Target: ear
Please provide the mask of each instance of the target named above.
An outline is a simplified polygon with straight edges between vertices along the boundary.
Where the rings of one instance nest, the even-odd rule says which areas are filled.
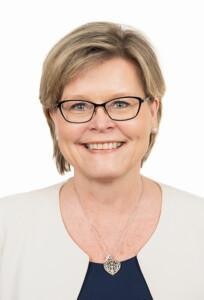
[[[149,105],[150,107],[150,111],[152,119],[152,127],[157,127],[158,125],[158,112],[160,105],[160,100],[158,98],[154,98],[150,103]]]
[[[55,131],[55,137],[58,142],[58,136],[59,136],[58,132],[58,128],[57,115],[57,111],[55,110],[49,110],[49,116],[52,121],[52,125],[51,123],[54,133]]]
[[[49,111],[49,115],[53,122],[55,123],[57,118],[57,111],[52,109],[50,110]]]

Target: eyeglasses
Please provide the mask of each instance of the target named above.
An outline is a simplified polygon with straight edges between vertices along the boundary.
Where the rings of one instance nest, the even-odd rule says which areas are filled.
[[[63,117],[67,122],[76,123],[83,123],[87,122],[91,120],[98,107],[103,107],[108,116],[113,120],[118,121],[124,121],[132,119],[136,117],[140,111],[141,105],[144,101],[150,99],[150,96],[143,99],[139,97],[131,96],[124,96],[126,97],[115,98],[100,104],[97,104],[90,101],[80,100],[66,100],[60,101],[57,105]]]

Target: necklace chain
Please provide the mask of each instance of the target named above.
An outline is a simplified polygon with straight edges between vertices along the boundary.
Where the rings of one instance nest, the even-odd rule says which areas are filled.
[[[144,185],[142,175],[141,178],[141,190],[138,197],[136,204],[132,212],[129,216],[126,222],[124,227],[122,229],[119,234],[119,239],[118,237],[117,242],[113,251],[109,251],[109,249],[106,244],[102,239],[101,236],[96,227],[93,223],[88,217],[86,212],[82,205],[80,196],[76,187],[75,182],[73,182],[73,184],[74,190],[77,196],[77,199],[81,208],[85,218],[90,226],[91,230],[93,230],[95,234],[95,236],[105,256],[106,262],[105,260],[104,266],[105,270],[112,275],[113,275],[119,271],[120,267],[120,262],[117,261],[113,259],[115,251],[116,249],[120,249],[120,247],[123,241],[123,238],[128,229],[128,227],[133,218],[136,211],[143,195],[144,189]]]

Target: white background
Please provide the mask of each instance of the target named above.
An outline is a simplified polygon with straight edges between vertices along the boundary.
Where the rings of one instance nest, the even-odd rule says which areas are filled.
[[[38,97],[42,63],[47,53],[55,43],[72,29],[89,21],[113,21],[133,26],[142,31],[154,45],[166,80],[167,91],[163,101],[164,110],[158,139],[151,155],[142,170],[143,174],[161,182],[204,196],[203,172],[204,166],[204,95],[203,91],[204,83],[204,10],[202,6],[202,1],[149,1],[145,0],[135,1],[87,1],[25,1],[2,1],[0,5],[0,139],[0,196],[26,191],[52,184],[65,180],[69,175],[62,176],[58,174],[52,156],[52,144],[48,128],[42,112]]]

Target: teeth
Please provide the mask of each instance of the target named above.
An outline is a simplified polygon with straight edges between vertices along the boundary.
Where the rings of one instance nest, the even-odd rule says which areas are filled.
[[[109,143],[101,143],[95,144],[97,143],[92,144],[88,144],[84,145],[89,149],[91,150],[93,149],[102,150],[100,149],[104,150],[108,150],[115,149],[121,146],[122,144],[122,142],[113,142]]]

